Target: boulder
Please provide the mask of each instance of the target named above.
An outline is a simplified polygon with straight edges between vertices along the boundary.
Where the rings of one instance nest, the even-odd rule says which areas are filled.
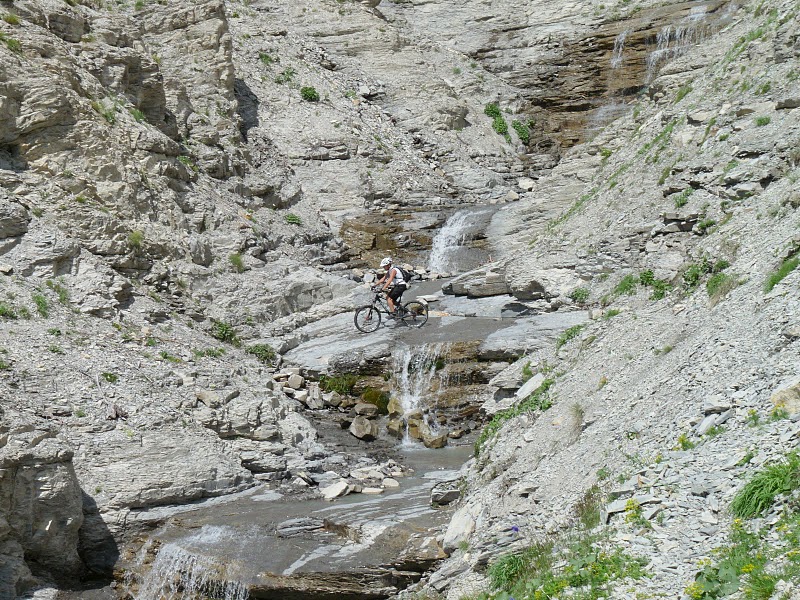
[[[378,416],[379,410],[377,406],[373,404],[361,402],[357,404],[354,409],[357,415],[364,416],[368,418],[373,418]]]
[[[567,295],[582,284],[582,280],[576,275],[574,270],[565,268],[539,269],[531,268],[524,260],[509,265],[506,275],[509,291],[519,300],[524,301],[542,299],[548,299]]]
[[[376,423],[360,415],[355,417],[349,427],[348,430],[353,436],[363,441],[372,441],[376,439],[378,435],[378,427]]]
[[[387,430],[390,435],[398,439],[402,439],[405,436],[406,428],[404,420],[400,418],[390,418],[387,424]]]
[[[388,413],[390,417],[403,416],[404,412],[401,401],[396,397],[392,397],[389,401],[387,407]]]
[[[4,201],[0,203],[0,239],[19,236],[27,232],[29,217],[25,208],[18,204]]]
[[[537,389],[541,386],[545,379],[545,377],[542,373],[538,373],[525,382],[515,393],[515,398],[519,401],[527,398]]]
[[[340,480],[326,487],[320,489],[321,494],[325,500],[331,500],[348,494],[350,490],[350,487],[346,480],[340,478]]]
[[[289,376],[287,382],[287,386],[295,390],[298,390],[302,388],[305,382],[304,378],[298,374],[293,374]]]
[[[435,505],[442,506],[447,505],[457,500],[462,496],[457,481],[444,481],[436,484],[431,491],[431,503]]]
[[[775,407],[783,409],[792,414],[800,413],[800,381],[795,383],[773,393],[770,400]]]
[[[442,544],[445,552],[451,553],[458,548],[459,544],[468,540],[476,528],[476,518],[474,514],[475,508],[469,505],[461,508],[454,513],[446,530]]]

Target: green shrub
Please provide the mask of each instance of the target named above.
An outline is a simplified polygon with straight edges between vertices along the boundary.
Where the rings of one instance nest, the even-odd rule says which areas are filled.
[[[522,374],[523,382],[526,382],[533,377],[534,373],[531,367],[531,363],[527,362],[522,369]]]
[[[623,277],[615,287],[613,293],[616,295],[634,295],[636,292],[636,287],[640,279],[636,275],[630,274]]]
[[[557,340],[556,345],[556,349],[558,350],[570,341],[578,336],[585,326],[583,325],[576,325],[569,328],[562,333]]]
[[[236,346],[240,346],[240,340],[234,327],[228,323],[220,321],[213,321],[213,322],[210,334],[216,339],[230,344]]]
[[[595,484],[589,488],[575,506],[575,513],[579,521],[585,529],[589,530],[600,524],[601,520],[601,505],[603,498],[603,493],[599,486]]]
[[[493,119],[492,127],[498,134],[502,135],[506,135],[508,132],[508,125],[504,118],[503,119],[502,115]]]
[[[280,84],[287,84],[291,82],[294,77],[297,73],[294,68],[288,67],[275,78],[275,83]]]
[[[247,348],[247,352],[253,355],[264,364],[272,364],[277,357],[277,353],[271,345],[267,344],[257,344]]]
[[[495,103],[488,103],[485,107],[484,112],[486,115],[494,119],[502,116],[499,106]]]
[[[19,17],[15,14],[11,13],[6,13],[8,14],[3,15],[2,20],[8,24],[14,26],[19,25],[20,21]]]
[[[142,231],[138,230],[133,230],[128,236],[128,243],[132,248],[137,249],[141,247],[144,240],[144,235]]]
[[[704,275],[711,273],[713,270],[713,265],[707,258],[703,258],[697,263],[690,263],[682,275],[684,289],[690,292],[694,290],[700,283]]]
[[[63,350],[60,346],[56,345],[51,345],[48,347],[48,351],[55,354],[64,354]]]
[[[109,124],[113,125],[116,120],[116,116],[114,108],[107,108],[102,102],[98,101],[93,101],[91,104],[92,108],[106,120]]]
[[[694,189],[690,187],[685,190],[675,197],[674,203],[676,208],[681,208],[687,204],[689,197],[694,193]]]
[[[198,358],[209,357],[218,358],[224,355],[226,349],[222,348],[208,348],[206,349],[194,349],[193,354]]]
[[[619,315],[622,311],[618,309],[611,309],[609,310],[604,312],[603,315],[603,319],[608,320],[614,317]]]
[[[22,45],[20,41],[12,38],[5,39],[5,43],[9,51],[13,52],[18,54],[22,52]]]
[[[260,61],[265,65],[269,66],[275,62],[276,62],[276,59],[274,58],[269,54],[264,52],[260,52],[258,56]]]
[[[231,253],[228,258],[230,263],[236,272],[241,273],[245,271],[245,268],[241,254],[237,253]]]
[[[320,98],[319,94],[314,87],[302,87],[300,91],[302,99],[309,102],[319,102]]]
[[[0,302],[0,318],[3,318],[13,320],[17,319],[18,315],[14,307],[5,302]]]
[[[755,119],[755,122],[756,126],[760,127],[768,125],[771,121],[771,117],[767,116],[760,116]]]
[[[46,319],[49,315],[49,305],[47,299],[43,294],[39,293],[33,293],[32,298],[36,306],[38,314]]]
[[[116,374],[111,372],[102,372],[101,375],[105,381],[112,384],[117,382],[119,378],[120,377]]]
[[[716,225],[716,221],[709,218],[707,218],[700,221],[697,225],[698,232],[702,235],[706,234],[712,227]]]
[[[179,363],[183,361],[179,358],[170,354],[165,350],[164,350],[159,353],[159,354],[161,358],[168,361],[168,362],[175,363]]]
[[[784,260],[778,270],[769,275],[765,283],[764,288],[765,293],[769,293],[774,287],[794,270],[795,270],[800,263],[800,256],[795,255]]]
[[[336,392],[343,395],[352,395],[353,389],[358,381],[359,379],[358,375],[350,373],[330,376],[324,375],[320,377],[320,386],[323,391],[330,392]]]
[[[688,84],[681,87],[677,92],[675,102],[679,102],[690,93],[693,89],[691,85]]]
[[[478,456],[486,442],[493,437],[506,421],[519,415],[539,410],[545,410],[551,406],[553,402],[549,399],[548,392],[555,382],[553,378],[548,378],[526,399],[517,405],[496,413],[490,422],[484,426],[474,446],[475,456]]]
[[[644,270],[639,275],[639,283],[644,286],[647,287],[653,286],[656,280],[653,270]]]
[[[709,297],[715,297],[719,298],[723,297],[736,286],[736,279],[733,277],[725,273],[716,273],[710,277],[706,284],[706,289]]]
[[[731,503],[731,511],[737,518],[750,518],[763,515],[773,504],[778,495],[792,492],[800,487],[800,455],[796,451],[787,455],[784,461],[769,466],[755,474],[751,480],[742,488]]]
[[[284,220],[287,224],[296,225],[302,225],[302,221],[300,217],[292,213],[290,213],[284,216]]]
[[[586,303],[589,299],[590,293],[588,289],[583,287],[579,287],[572,291],[569,296],[573,301],[577,303],[582,305]]]
[[[140,110],[136,108],[130,108],[129,111],[130,113],[136,121],[140,123],[144,121],[145,119],[145,114]]]
[[[530,131],[527,125],[516,120],[512,120],[512,126],[520,140],[524,145],[528,145],[530,141]]]

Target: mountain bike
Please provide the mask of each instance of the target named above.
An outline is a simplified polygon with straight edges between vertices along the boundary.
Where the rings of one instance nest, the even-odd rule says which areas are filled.
[[[366,333],[374,332],[380,327],[382,320],[382,315],[386,315],[388,320],[392,320],[409,327],[420,327],[426,323],[428,318],[428,306],[424,301],[413,300],[397,306],[395,313],[390,312],[386,299],[386,293],[374,287],[370,290],[375,293],[372,303],[356,309],[354,316],[354,324],[359,331]]]

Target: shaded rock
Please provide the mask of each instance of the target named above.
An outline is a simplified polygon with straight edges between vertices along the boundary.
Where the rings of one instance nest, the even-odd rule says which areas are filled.
[[[347,430],[355,437],[364,441],[372,441],[376,439],[378,435],[378,424],[372,421],[363,416],[360,415],[355,417]]]

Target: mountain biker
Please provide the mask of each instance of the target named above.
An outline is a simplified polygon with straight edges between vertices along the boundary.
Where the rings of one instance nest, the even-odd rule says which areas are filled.
[[[375,288],[380,288],[382,292],[390,289],[387,295],[387,299],[391,315],[395,315],[396,311],[396,306],[399,305],[401,297],[406,290],[408,286],[402,273],[398,267],[394,267],[391,257],[386,257],[381,262],[379,266],[387,271],[382,278],[376,282]]]

